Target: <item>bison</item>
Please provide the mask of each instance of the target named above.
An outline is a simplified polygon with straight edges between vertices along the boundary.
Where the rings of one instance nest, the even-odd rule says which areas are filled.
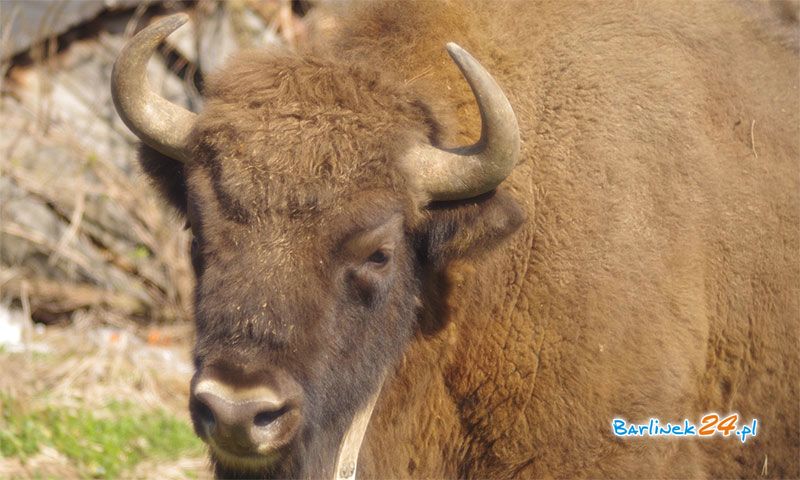
[[[142,141],[140,164],[162,195],[185,216],[193,232],[192,257],[196,275],[194,374],[189,408],[197,432],[206,442],[219,477],[340,478],[359,478],[796,477],[800,475],[798,319],[800,315],[800,100],[797,22],[764,2],[526,2],[418,1],[352,3],[304,50],[242,52],[206,80],[204,111],[194,114],[159,97],[148,87],[144,67],[159,43],[187,19],[183,14],[164,18],[136,35],[119,55],[111,82],[117,111]],[[708,413],[739,415],[737,425],[757,419],[757,435],[744,443],[734,434],[667,438],[617,436],[612,421],[696,423]]]

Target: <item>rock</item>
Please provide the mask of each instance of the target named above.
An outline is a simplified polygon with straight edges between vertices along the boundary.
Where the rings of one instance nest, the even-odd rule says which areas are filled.
[[[28,49],[35,44],[47,38],[60,35],[75,26],[94,18],[101,12],[108,9],[118,9],[129,8],[145,2],[145,0],[63,0],[59,2],[53,2],[22,0],[3,0],[0,4],[0,22],[4,31],[10,23],[9,44],[0,54],[0,61],[4,61],[13,56]]]

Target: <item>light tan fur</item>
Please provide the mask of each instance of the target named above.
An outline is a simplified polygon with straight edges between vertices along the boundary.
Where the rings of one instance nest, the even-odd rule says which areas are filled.
[[[450,265],[449,325],[433,336],[418,335],[394,378],[385,384],[358,463],[360,478],[445,477],[518,478],[631,477],[800,477],[800,445],[798,328],[800,319],[800,76],[797,49],[775,40],[771,24],[751,12],[755,5],[729,2],[576,2],[526,1],[461,4],[446,2],[369,3],[359,13],[343,16],[317,50],[398,75],[431,106],[440,124],[461,129],[444,131],[446,142],[455,145],[477,138],[479,122],[471,93],[442,49],[446,41],[458,42],[481,62],[504,88],[518,116],[523,140],[523,160],[503,186],[523,206],[529,220],[503,247],[480,257]],[[710,411],[760,420],[758,436],[744,444],[733,438],[691,439],[615,439],[610,431],[612,417],[642,422],[653,416],[667,421],[693,420]],[[785,26],[790,44],[798,41],[796,25]]]

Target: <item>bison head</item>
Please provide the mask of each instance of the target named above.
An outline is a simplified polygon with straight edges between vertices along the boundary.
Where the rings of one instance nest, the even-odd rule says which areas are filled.
[[[195,310],[197,337],[190,409],[197,433],[208,443],[218,475],[344,477],[353,476],[360,444],[382,385],[415,335],[425,334],[420,318],[437,316],[436,297],[442,292],[436,276],[452,259],[485,250],[515,230],[523,214],[509,195],[493,191],[510,173],[519,155],[519,133],[512,109],[495,81],[468,53],[452,43],[447,48],[475,94],[482,118],[482,136],[474,146],[450,149],[434,148],[437,126],[427,107],[400,82],[389,80],[375,70],[320,58],[258,53],[242,55],[206,83],[207,105],[197,116],[155,95],[146,83],[145,65],[159,42],[186,21],[183,14],[164,19],[141,32],[123,50],[115,66],[112,90],[119,115],[144,143],[142,165],[163,193],[186,215],[193,232],[192,256],[197,278]]]

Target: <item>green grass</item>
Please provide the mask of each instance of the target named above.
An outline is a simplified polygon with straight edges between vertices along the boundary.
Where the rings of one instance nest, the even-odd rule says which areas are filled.
[[[189,455],[199,456],[204,449],[189,425],[165,411],[145,411],[129,403],[110,403],[106,408],[95,411],[50,407],[34,410],[27,409],[9,397],[0,395],[0,457],[17,457],[23,460],[36,454],[42,445],[48,445],[72,460],[87,477],[104,478],[114,478],[144,460],[167,460]]]

